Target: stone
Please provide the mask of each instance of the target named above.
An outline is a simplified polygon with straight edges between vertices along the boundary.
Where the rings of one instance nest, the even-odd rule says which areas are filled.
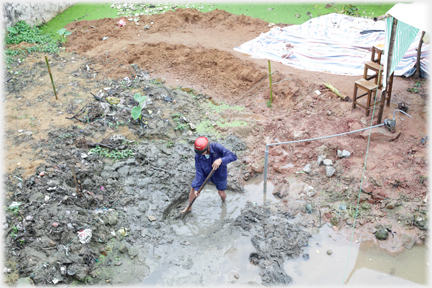
[[[194,124],[190,123],[188,123],[190,127],[191,130],[196,130],[196,126]]]
[[[125,245],[127,244],[121,243],[119,247],[119,249],[118,247],[120,253],[127,253],[128,251],[128,247]]]
[[[311,172],[311,164],[307,164],[303,169],[304,172],[309,173]]]
[[[371,208],[370,206],[371,205],[365,202],[363,202],[361,206],[361,208],[367,210]]]
[[[342,151],[338,150],[337,153],[338,157],[343,158],[348,158],[352,155],[351,154],[349,151],[345,150]]]
[[[374,189],[374,187],[370,182],[364,181],[366,182],[360,183],[358,184],[358,188],[362,190],[367,193],[372,193]]]
[[[157,220],[156,219],[155,217],[151,215],[147,215],[148,219],[152,222]]]
[[[409,250],[413,247],[416,242],[416,240],[408,235],[406,234],[402,234],[401,236],[401,240],[403,244],[404,247]]]
[[[332,255],[333,251],[332,253],[332,250],[329,249],[328,251],[327,249],[327,253],[328,255]]]
[[[317,163],[319,165],[321,165],[326,158],[327,157],[323,155],[319,155],[321,156],[318,156]]]
[[[34,286],[35,286],[34,282],[30,277],[26,277],[24,278],[19,278],[17,281],[17,286],[23,287]]]
[[[387,204],[386,207],[388,209],[392,209],[396,207],[396,203],[395,202],[391,202]]]
[[[302,190],[310,197],[312,197],[316,195],[317,191],[311,186],[304,186],[306,187]]]
[[[331,166],[333,164],[332,160],[328,159],[324,159],[326,160],[323,160],[323,164],[327,166]]]
[[[258,173],[262,173],[264,169],[264,165],[256,163],[252,164],[251,163],[251,167],[254,172]]]
[[[368,139],[369,135],[369,131],[370,133],[370,140],[375,141],[391,142],[392,141],[396,139],[400,135],[401,131],[393,132],[395,133],[390,132],[387,128],[383,127],[379,127],[377,128],[369,129],[362,132],[361,135],[364,139]]]
[[[381,226],[376,232],[375,235],[378,240],[386,240],[388,237],[388,233],[387,229]]]
[[[335,171],[336,171],[334,167],[330,166],[326,166],[326,176],[328,177],[332,177],[334,175]]]

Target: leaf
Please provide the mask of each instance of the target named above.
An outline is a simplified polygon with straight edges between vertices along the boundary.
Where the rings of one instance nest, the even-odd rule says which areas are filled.
[[[134,96],[134,100],[140,103],[140,105],[145,101],[147,97],[144,95],[142,96],[138,93],[137,92]]]
[[[65,34],[66,30],[65,28],[62,28],[58,30],[57,33],[61,35]]]
[[[15,29],[17,28],[11,27],[7,27],[7,31],[11,32],[10,33],[16,34],[19,32]]]
[[[133,107],[131,110],[131,114],[134,119],[135,120],[136,120],[140,117],[141,113],[141,107],[137,106]]]
[[[69,31],[65,31],[64,35],[67,36],[72,34],[73,33]]]

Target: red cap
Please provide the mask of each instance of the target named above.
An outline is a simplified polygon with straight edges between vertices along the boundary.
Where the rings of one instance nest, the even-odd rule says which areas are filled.
[[[194,148],[196,153],[201,155],[202,154],[205,152],[209,145],[209,142],[207,138],[202,136],[197,138],[194,144]]]

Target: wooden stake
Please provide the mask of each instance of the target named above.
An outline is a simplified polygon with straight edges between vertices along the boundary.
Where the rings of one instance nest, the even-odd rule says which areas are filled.
[[[79,196],[81,194],[79,188],[78,183],[77,181],[75,172],[72,166],[71,167],[71,168],[74,178],[76,186],[77,192],[77,196]]]
[[[269,74],[270,90],[270,94],[271,98],[270,102],[272,103],[273,99],[272,98],[272,84],[271,69],[271,64],[270,60],[268,60]]]
[[[49,63],[47,56],[45,56],[45,58],[48,69],[50,77],[54,92],[56,99],[57,101],[58,99],[54,83],[52,75],[50,70]]]

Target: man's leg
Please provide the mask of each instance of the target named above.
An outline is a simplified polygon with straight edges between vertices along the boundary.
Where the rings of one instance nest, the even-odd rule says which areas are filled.
[[[221,198],[222,202],[225,202],[226,196],[226,195],[225,191],[218,190],[218,193]]]
[[[189,200],[188,204],[191,203],[195,196],[195,189],[191,187],[191,188],[189,196]],[[185,213],[187,208],[186,206],[181,212],[181,213]],[[192,207],[190,207],[188,211],[189,212],[191,211]]]

